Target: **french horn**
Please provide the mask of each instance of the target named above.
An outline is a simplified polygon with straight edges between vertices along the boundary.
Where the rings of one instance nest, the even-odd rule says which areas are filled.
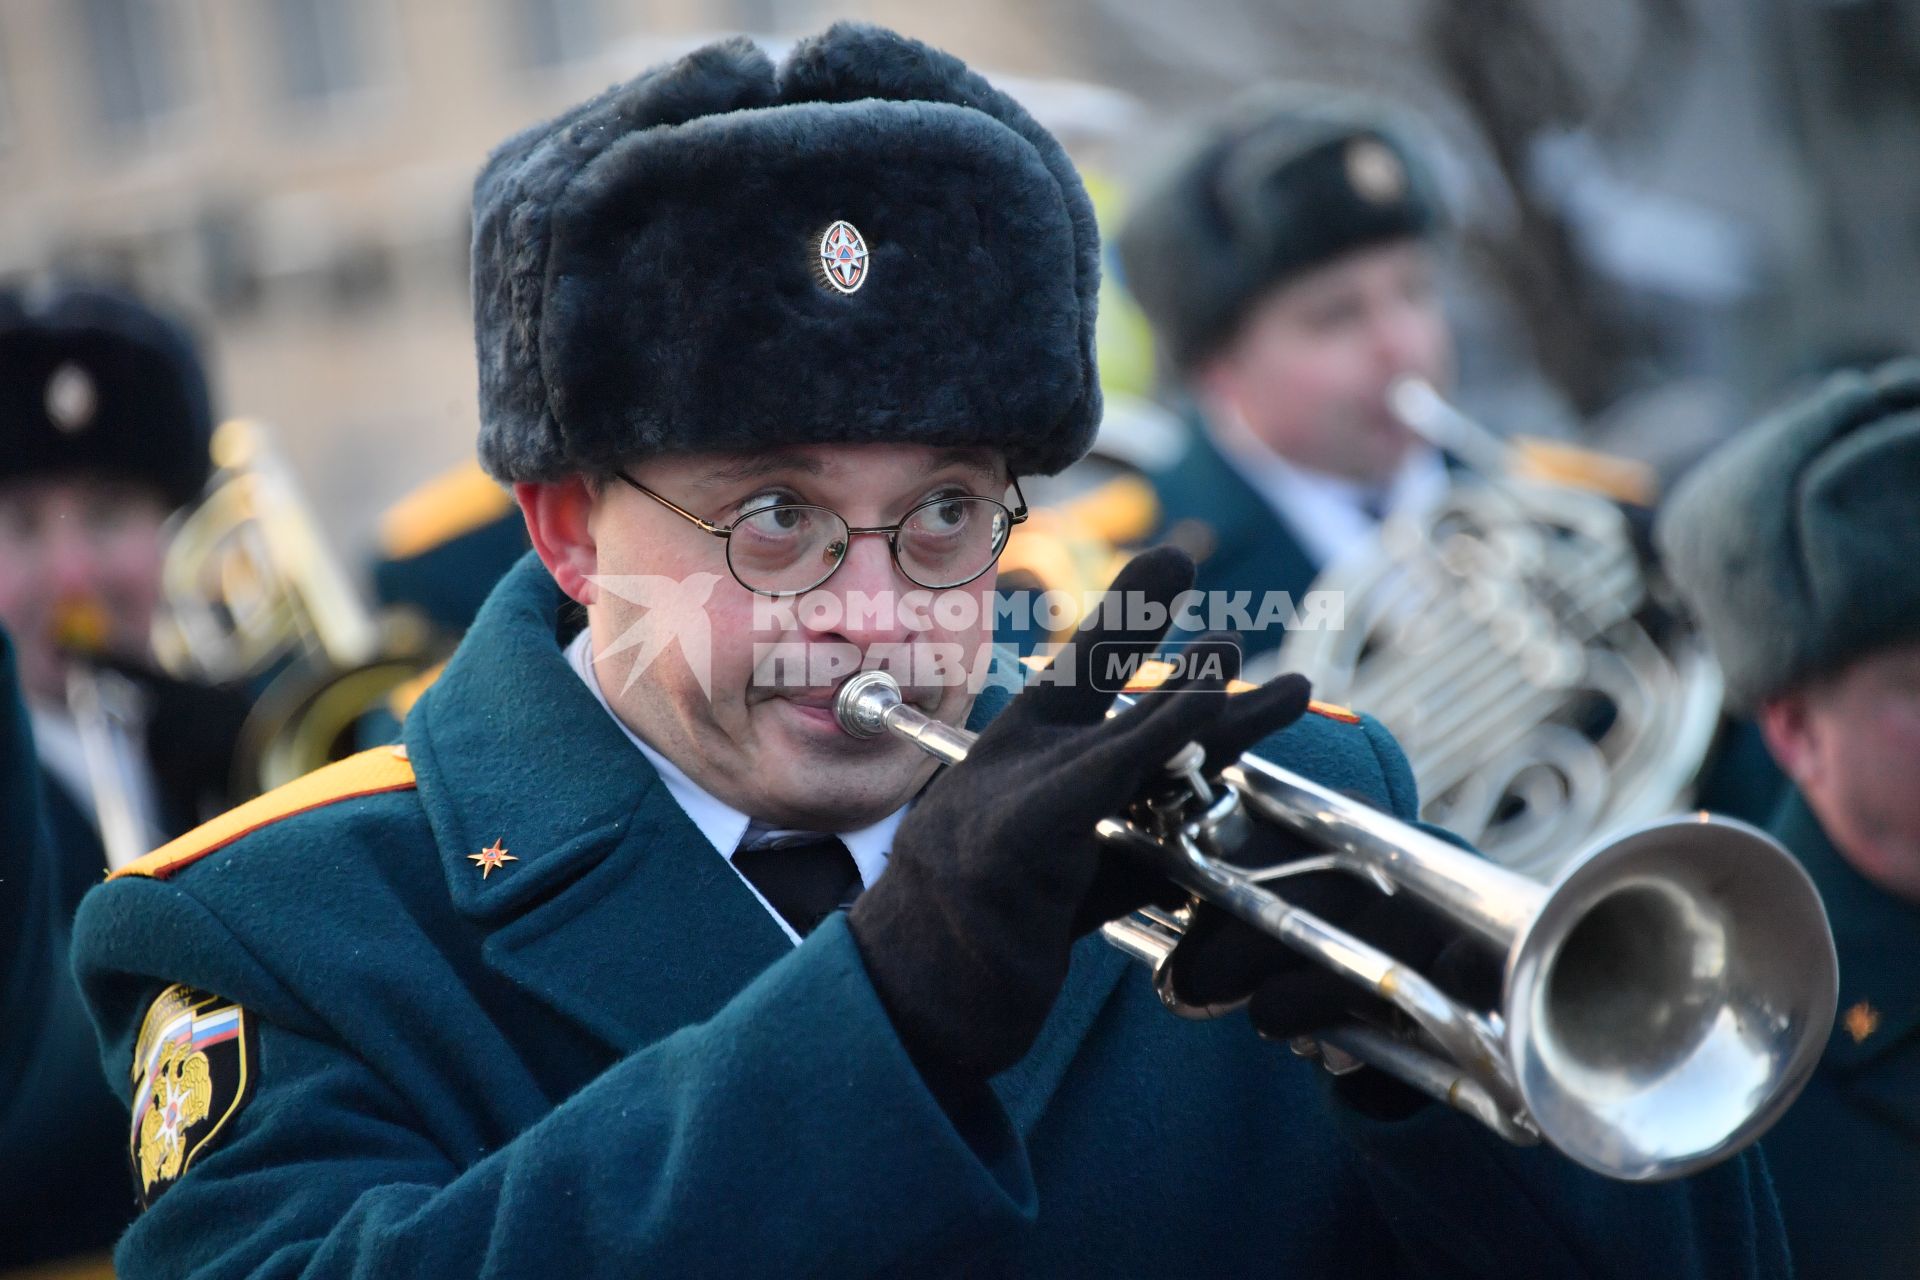
[[[1292,630],[1271,664],[1249,664],[1249,680],[1283,669],[1305,674],[1322,697],[1368,709],[1403,745],[1418,783],[1424,819],[1462,835],[1495,861],[1540,877],[1550,877],[1573,851],[1600,834],[1685,809],[1721,721],[1721,673],[1700,635],[1670,603],[1659,571],[1635,535],[1628,508],[1650,499],[1651,479],[1635,464],[1549,443],[1509,444],[1469,420],[1422,380],[1408,379],[1392,388],[1390,406],[1411,429],[1464,463],[1472,474],[1428,511],[1389,517],[1376,543],[1328,566],[1312,588],[1344,597],[1344,627]]]

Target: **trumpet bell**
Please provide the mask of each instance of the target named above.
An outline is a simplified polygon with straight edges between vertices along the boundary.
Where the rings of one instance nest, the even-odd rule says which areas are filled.
[[[1615,1179],[1649,1181],[1684,1176],[1738,1151],[1773,1123],[1797,1095],[1817,1064],[1837,1007],[1837,967],[1824,908],[1806,872],[1761,833],[1737,821],[1703,815],[1655,822],[1605,842],[1573,863],[1548,890],[1541,910],[1512,944],[1504,1005],[1511,1022],[1506,1039],[1518,1091],[1542,1136],[1578,1163]]]

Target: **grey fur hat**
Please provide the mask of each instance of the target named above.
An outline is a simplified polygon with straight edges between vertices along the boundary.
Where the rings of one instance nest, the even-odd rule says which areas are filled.
[[[1017,474],[1057,472],[1089,447],[1101,412],[1093,346],[1099,248],[1091,204],[1063,148],[1017,104],[951,56],[877,27],[843,23],[796,46],[780,67],[744,37],[712,44],[624,84],[500,146],[477,180],[473,202],[473,292],[480,378],[480,460],[500,480],[548,480],[576,472],[599,473],[655,453],[752,450],[787,443],[899,442],[999,448]]]
[[[1870,374],[1844,373],[1722,446],[1683,480],[1660,515],[1656,537],[1669,572],[1693,609],[1726,673],[1728,702],[1743,712],[1810,679],[1831,675],[1879,648],[1920,637],[1920,359],[1888,363]]]
[[[1425,237],[1441,225],[1443,209],[1431,174],[1382,105],[1356,96],[1269,94],[1242,103],[1144,188],[1116,240],[1122,281],[1144,311],[1176,368],[1188,372],[1227,343],[1257,300],[1295,275],[1358,249],[1398,239]]]

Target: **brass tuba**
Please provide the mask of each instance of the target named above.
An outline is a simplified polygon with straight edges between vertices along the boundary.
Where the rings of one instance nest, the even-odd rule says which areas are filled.
[[[1726,1158],[1758,1138],[1790,1104],[1819,1061],[1837,1004],[1837,963],[1824,910],[1808,875],[1780,845],[1744,824],[1706,816],[1650,823],[1593,845],[1544,886],[1254,755],[1213,770],[1192,742],[1168,763],[1164,787],[1097,825],[1101,840],[1387,1001],[1403,1016],[1404,1029],[1355,1024],[1328,1035],[1317,1051],[1371,1063],[1517,1143],[1546,1142],[1590,1170],[1625,1181],[1656,1181],[1684,1175]],[[1410,894],[1505,959],[1503,995],[1495,1009],[1468,1008],[1414,970],[1327,921],[1293,906],[1273,887],[1290,876],[1331,871],[1360,876],[1384,892]],[[852,737],[899,736],[948,764],[963,760],[975,737],[906,706],[891,675],[873,670],[850,677],[836,694],[835,718]],[[1186,1008],[1173,995],[1169,961],[1181,938],[1178,919],[1132,917],[1106,927],[1108,941],[1153,965],[1161,998],[1184,1016],[1210,1016],[1223,1010]],[[1324,854],[1252,871],[1232,860],[1264,822],[1306,839]]]
[[[1312,589],[1344,595],[1344,629],[1294,630],[1279,651],[1276,669],[1301,671],[1322,696],[1367,709],[1390,729],[1408,754],[1423,799],[1422,818],[1462,835],[1502,864],[1546,879],[1594,836],[1684,809],[1719,725],[1722,695],[1721,674],[1700,636],[1668,602],[1661,577],[1635,537],[1627,509],[1651,498],[1651,476],[1635,464],[1545,442],[1509,445],[1466,418],[1423,381],[1408,378],[1394,388],[1389,401],[1398,418],[1476,472],[1428,512],[1392,517],[1382,525],[1378,543],[1327,567]]]
[[[375,616],[333,554],[296,481],[263,424],[236,418],[220,424],[211,444],[216,471],[201,502],[183,515],[173,532],[162,569],[162,607],[154,629],[154,651],[163,668],[176,677],[214,683],[265,682],[241,735],[232,789],[235,802],[296,778],[353,750],[355,726],[391,692],[428,669],[436,658],[423,627]]]

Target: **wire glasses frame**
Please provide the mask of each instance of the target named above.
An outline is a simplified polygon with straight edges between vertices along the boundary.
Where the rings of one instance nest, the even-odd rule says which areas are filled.
[[[834,509],[810,503],[778,503],[754,510],[725,526],[710,522],[647,487],[620,469],[613,473],[625,484],[727,544],[726,557],[729,571],[742,586],[757,594],[776,598],[803,594],[825,583],[846,559],[852,535],[886,535],[894,564],[909,581],[925,589],[942,590],[966,585],[991,569],[1004,550],[1013,527],[1028,520],[1029,511],[1017,479],[1010,480],[1017,506],[1011,509],[995,498],[966,494],[940,496],[914,506],[893,525],[864,527],[851,525]],[[802,549],[795,557],[796,565],[809,550],[819,550],[824,569],[805,585],[759,586],[736,562],[735,533],[751,521],[778,520],[783,514],[807,521],[821,517],[823,537],[816,536],[816,546]],[[991,545],[979,548],[984,554],[977,566],[971,558],[962,562],[963,571],[945,580],[928,581],[902,557],[901,534],[923,514],[952,504],[964,504],[969,512],[990,513]]]

